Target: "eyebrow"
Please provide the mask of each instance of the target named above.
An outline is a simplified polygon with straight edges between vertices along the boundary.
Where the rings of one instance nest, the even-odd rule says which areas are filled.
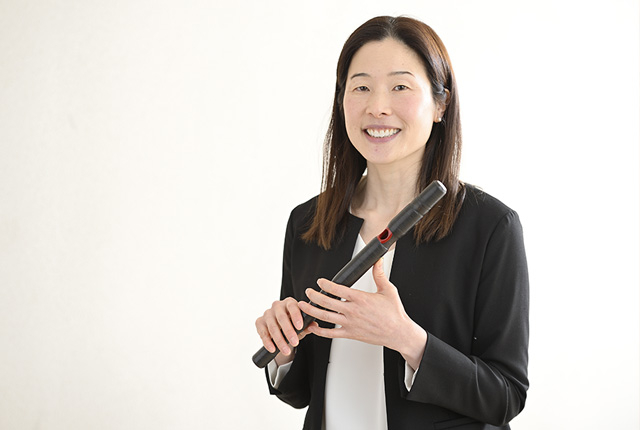
[[[407,71],[395,71],[389,73],[388,76],[392,76],[403,75],[407,74],[408,75],[414,76],[411,72]],[[349,79],[353,79],[357,77],[372,77],[368,74],[363,72],[364,73],[357,73],[351,76]]]

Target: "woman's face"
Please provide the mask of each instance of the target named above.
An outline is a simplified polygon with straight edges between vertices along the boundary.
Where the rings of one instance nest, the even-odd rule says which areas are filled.
[[[354,56],[348,71],[343,102],[346,128],[351,143],[367,161],[368,166],[394,164],[401,168],[406,168],[415,164],[420,165],[425,146],[431,132],[433,124],[442,115],[442,111],[433,101],[430,82],[427,76],[425,67],[417,54],[401,42],[391,38],[380,41],[369,42],[359,49]]]

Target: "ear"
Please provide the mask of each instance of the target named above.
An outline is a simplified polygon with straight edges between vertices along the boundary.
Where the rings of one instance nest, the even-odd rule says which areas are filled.
[[[444,90],[446,97],[444,101],[444,103],[438,103],[437,107],[435,111],[435,115],[434,122],[438,123],[441,122],[451,97],[450,92],[448,89],[444,88]]]

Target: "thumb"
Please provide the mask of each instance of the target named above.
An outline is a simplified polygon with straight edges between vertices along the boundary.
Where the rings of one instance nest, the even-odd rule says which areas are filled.
[[[374,265],[372,271],[373,277],[379,293],[381,293],[388,289],[390,283],[387,278],[384,272],[383,264],[383,260],[381,257]]]

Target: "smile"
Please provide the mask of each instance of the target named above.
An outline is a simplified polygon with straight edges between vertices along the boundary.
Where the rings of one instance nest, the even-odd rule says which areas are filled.
[[[368,135],[375,138],[383,138],[392,136],[400,132],[400,129],[397,129],[394,128],[390,129],[367,129],[365,130]]]

